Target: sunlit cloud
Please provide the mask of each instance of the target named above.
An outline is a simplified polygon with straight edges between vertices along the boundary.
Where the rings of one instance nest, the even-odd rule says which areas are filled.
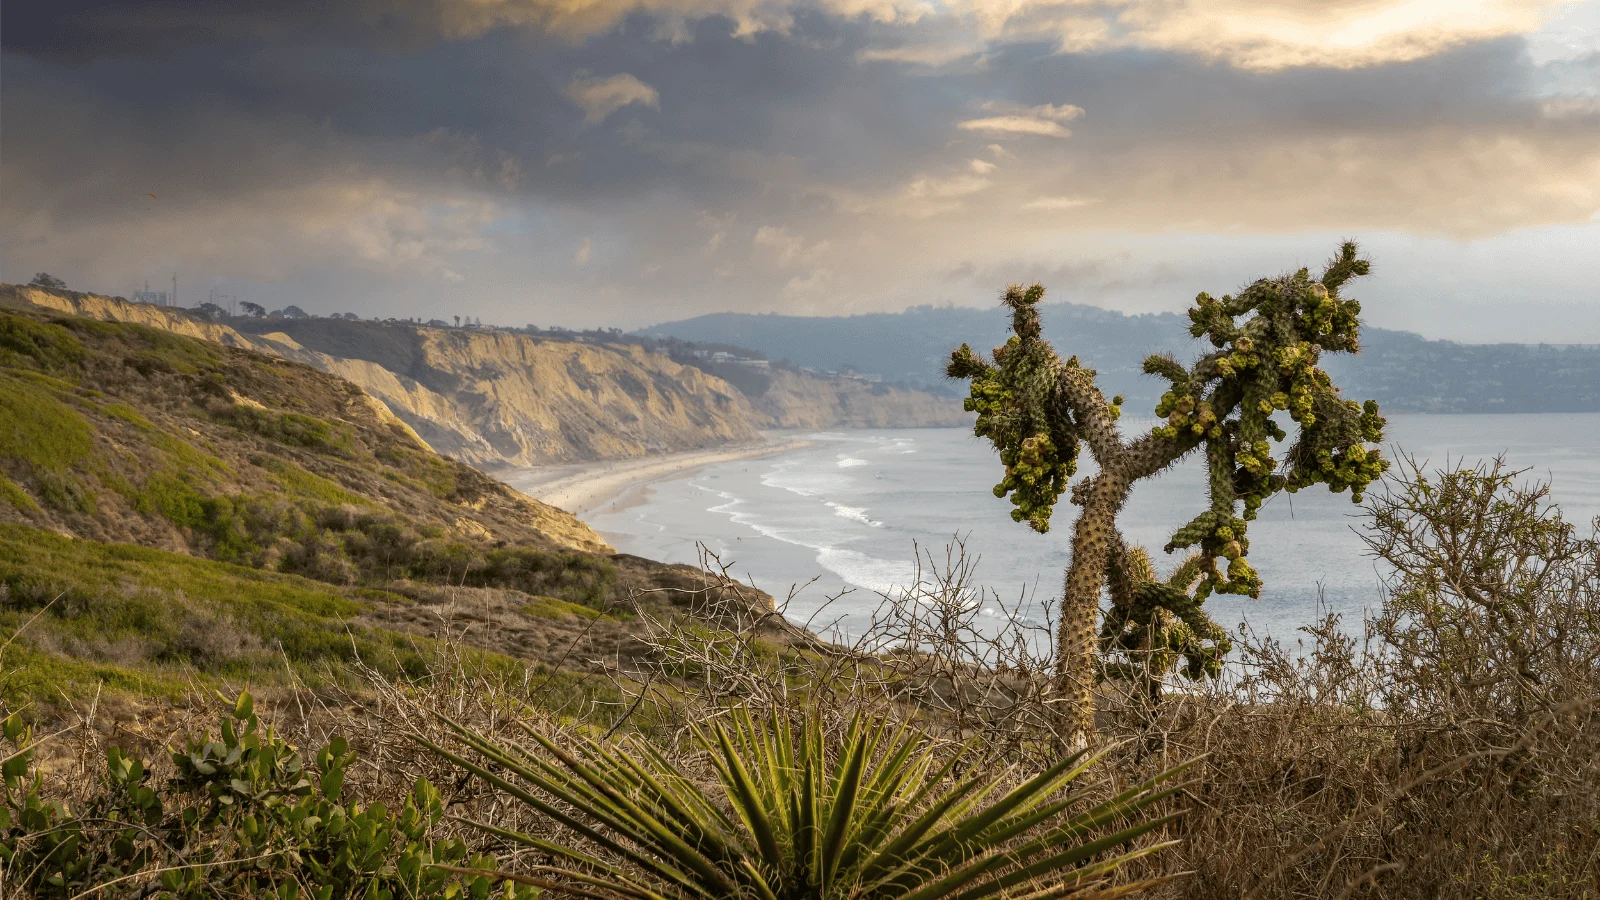
[[[1110,0],[1098,3],[1085,0],[967,0],[962,7],[977,25],[978,34],[990,41],[1053,40],[1063,52],[1083,52],[1129,47],[1186,53],[1253,70],[1274,70],[1304,66],[1356,68],[1420,59],[1469,42],[1530,33],[1577,0],[1362,0],[1358,2],[1328,2],[1324,0]]]
[[[659,109],[659,95],[657,91],[634,76],[625,73],[604,77],[577,77],[566,87],[567,96],[585,112],[585,123],[597,124],[624,106],[636,104]]]
[[[1045,105],[1023,108],[993,102],[984,104],[984,110],[1001,114],[961,121],[958,125],[960,129],[993,135],[998,134],[1062,137],[1070,136],[1071,132],[1062,123],[1071,121],[1083,115],[1084,109],[1071,105]]]
[[[1049,197],[1040,197],[1023,203],[1021,208],[1027,210],[1034,210],[1057,211],[1075,209],[1095,204],[1101,202],[1100,198],[1076,196],[1053,196]]]

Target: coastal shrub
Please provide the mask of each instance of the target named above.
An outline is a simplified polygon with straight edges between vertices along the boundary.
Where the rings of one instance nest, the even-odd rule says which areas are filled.
[[[699,750],[710,757],[715,788],[705,788],[645,741],[611,745],[571,734],[555,738],[529,726],[530,747],[490,740],[471,728],[447,722],[472,758],[422,738],[427,747],[585,839],[601,853],[480,822],[483,831],[554,860],[523,881],[543,887],[582,885],[599,897],[770,898],[953,898],[1101,896],[1109,878],[1129,862],[1170,845],[1161,843],[1125,850],[1142,836],[1173,822],[1174,816],[1149,816],[1148,809],[1178,790],[1162,786],[1182,770],[1170,770],[1095,803],[1082,795],[1083,781],[1101,754],[1075,753],[1031,776],[980,766],[960,751],[942,759],[924,734],[857,716],[842,735],[826,727],[822,715],[808,714],[797,729],[778,712],[762,719],[736,708],[722,721],[691,725]]]
[[[349,456],[354,450],[355,441],[349,426],[294,412],[279,412],[239,403],[214,414],[218,420],[240,429],[280,443],[340,456]]]
[[[604,606],[608,590],[616,575],[615,568],[610,561],[598,556],[568,551],[549,551],[526,548],[498,548],[484,554],[482,567],[468,569],[466,582],[474,586],[511,588],[535,595],[546,595],[597,609]]]
[[[13,699],[93,690],[96,674],[74,667],[68,680],[54,681],[38,665],[41,652],[122,667],[124,681],[143,675],[160,681],[173,666],[187,666],[204,678],[282,679],[287,662],[296,676],[316,684],[339,678],[357,661],[387,675],[419,675],[425,671],[421,645],[413,638],[354,622],[369,606],[317,581],[141,547],[71,539],[46,531],[0,522],[0,627],[25,630],[7,652],[33,654],[0,682],[0,694]],[[195,630],[203,623],[234,633],[211,638]]]
[[[92,793],[69,803],[53,795],[33,766],[36,749],[31,730],[14,714],[3,722],[3,736],[12,749],[3,762],[4,796],[0,809],[0,879],[37,897],[73,898],[93,894],[179,898],[368,898],[372,900],[487,897],[495,888],[493,857],[471,855],[462,840],[436,837],[444,813],[441,795],[428,781],[418,779],[399,809],[345,802],[341,797],[354,754],[342,737],[335,737],[307,758],[258,720],[251,695],[243,692],[220,721],[218,732],[170,753],[171,775],[156,779],[152,765],[112,747]],[[524,895],[513,882],[502,890],[507,899]]]
[[[19,511],[28,512],[39,508],[30,496],[11,480],[0,474],[0,499]]]
[[[22,366],[48,370],[60,369],[81,361],[84,356],[83,345],[65,328],[55,323],[47,324],[16,315],[0,313],[0,367]]]
[[[290,461],[263,457],[252,462],[272,473],[274,477],[293,497],[312,500],[332,507],[345,506],[358,507],[371,505],[370,501],[342,487],[330,479],[317,475]]]
[[[93,441],[87,420],[51,390],[0,372],[0,457],[9,457],[26,462],[37,470],[59,472],[89,457],[93,450]]]
[[[458,470],[451,462],[436,455],[414,448],[408,438],[385,443],[374,452],[378,460],[394,468],[384,470],[383,475],[391,480],[424,490],[442,499],[452,499],[458,488]]]

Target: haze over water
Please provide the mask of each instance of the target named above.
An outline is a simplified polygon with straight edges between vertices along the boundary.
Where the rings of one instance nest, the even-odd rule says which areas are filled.
[[[778,598],[815,578],[788,606],[789,617],[804,622],[838,592],[848,591],[816,616],[816,627],[835,622],[848,633],[879,603],[877,593],[912,581],[914,545],[942,561],[953,534],[964,535],[968,552],[980,556],[976,580],[1013,604],[1025,593],[1040,601],[1058,596],[1076,508],[1062,500],[1049,534],[1039,535],[1010,519],[1010,504],[990,493],[1002,470],[990,445],[960,428],[817,433],[814,446],[770,457],[719,464],[639,490],[585,516],[618,550],[672,562],[696,563],[697,541],[716,553],[731,571]],[[1344,614],[1346,626],[1357,627],[1363,610],[1379,605],[1383,573],[1356,533],[1363,520],[1348,496],[1317,488],[1272,498],[1251,528],[1251,559],[1267,585],[1259,602],[1227,595],[1210,598],[1205,606],[1215,619],[1230,628],[1245,620],[1258,632],[1285,639],[1319,615],[1319,606]],[[1503,453],[1512,467],[1529,470],[1524,477],[1552,482],[1552,497],[1570,521],[1585,523],[1600,513],[1600,414],[1447,416],[1390,414],[1386,456],[1402,451],[1437,468],[1448,459],[1475,463]],[[1126,537],[1151,549],[1159,571],[1167,571],[1182,557],[1159,552],[1171,533],[1205,504],[1203,458],[1197,453],[1173,470],[1136,487],[1121,521]],[[1148,425],[1130,420],[1125,435]]]

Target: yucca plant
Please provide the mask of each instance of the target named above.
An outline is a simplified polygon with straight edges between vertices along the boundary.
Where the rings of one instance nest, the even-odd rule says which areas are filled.
[[[893,728],[856,718],[840,742],[829,740],[820,716],[810,715],[798,729],[776,714],[761,720],[735,709],[726,721],[695,728],[695,737],[710,756],[721,788],[710,790],[686,776],[645,740],[610,745],[575,737],[570,751],[531,726],[524,729],[538,749],[493,741],[457,723],[448,724],[473,757],[430,743],[429,747],[584,839],[587,850],[480,822],[477,827],[553,860],[526,879],[573,895],[634,900],[686,900],[690,898],[966,900],[1000,897],[1034,900],[1122,896],[1149,884],[1108,886],[1109,876],[1127,861],[1169,845],[1165,843],[1129,850],[1128,844],[1175,818],[1145,816],[1146,808],[1173,793],[1174,770],[1108,798],[1093,802],[1081,782],[1101,754],[1078,752],[1028,779],[976,763],[970,746],[942,761],[931,741],[909,727]]]

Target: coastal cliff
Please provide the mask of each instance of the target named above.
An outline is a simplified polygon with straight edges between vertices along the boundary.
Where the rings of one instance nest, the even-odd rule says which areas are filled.
[[[715,377],[636,347],[559,341],[491,329],[444,329],[401,324],[309,319],[238,322],[241,328],[273,329],[246,337],[272,344],[278,354],[302,360],[352,381],[387,404],[436,450],[479,466],[522,466],[630,457],[695,449],[758,438],[750,406],[739,391]]]
[[[789,429],[938,427],[969,426],[971,416],[963,410],[959,400],[897,386],[884,385],[846,376],[819,377],[782,369],[773,371],[766,391],[751,400],[764,428]]]
[[[0,300],[98,320],[131,323],[308,364],[357,385],[436,451],[479,467],[532,466],[678,452],[759,439],[758,429],[949,426],[966,421],[958,401],[897,387],[888,387],[849,377],[776,370],[759,391],[748,392],[717,375],[632,343],[576,340],[489,328],[438,328],[408,323],[314,318],[209,320],[186,312],[92,294],[11,285],[0,287]]]

